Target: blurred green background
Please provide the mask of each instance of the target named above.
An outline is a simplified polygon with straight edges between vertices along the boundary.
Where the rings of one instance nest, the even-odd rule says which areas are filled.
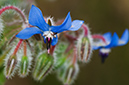
[[[118,34],[120,38],[123,32],[124,32],[125,28],[129,28],[129,0],[35,0],[36,4],[42,11],[44,16],[50,16],[50,15],[54,16],[55,21],[56,20],[65,17],[70,10],[72,18],[73,19],[80,19],[85,21],[85,23],[89,25],[91,33],[94,34],[98,33],[102,34],[109,31],[113,33],[115,32],[119,33]],[[129,44],[126,45],[121,47],[113,48],[112,51],[109,56],[106,60],[104,64],[101,63],[101,60],[99,54],[98,56],[98,51],[94,51],[92,55],[91,61],[87,64],[80,65],[80,71],[78,76],[73,85],[129,85]],[[62,85],[62,82],[58,81],[57,77],[56,79],[56,74],[53,73],[45,78],[43,82],[38,82],[33,80],[31,76],[28,77],[23,79],[16,76],[5,83],[5,85]],[[30,6],[26,9],[30,9],[32,3],[30,2]],[[31,1],[32,0],[27,0],[30,1]]]

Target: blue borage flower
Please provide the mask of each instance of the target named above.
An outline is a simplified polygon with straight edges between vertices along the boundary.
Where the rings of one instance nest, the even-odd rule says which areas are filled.
[[[99,51],[99,55],[101,56],[102,62],[103,64],[105,60],[108,56],[111,51],[112,46],[113,47],[126,45],[128,43],[129,39],[129,32],[127,28],[122,35],[123,36],[119,39],[118,35],[115,33],[114,32],[113,38],[110,32],[104,34],[103,37],[104,37],[106,42],[105,43],[101,41],[97,42],[93,42],[96,44],[93,44],[93,50],[101,49]]]
[[[129,39],[129,32],[127,28],[122,35],[123,36],[119,39],[118,35],[115,33],[114,32],[113,38],[110,32],[104,34],[103,37],[105,38],[106,42],[107,43],[101,42],[103,41],[95,42],[96,43],[92,46],[93,50],[95,50],[103,48],[109,49],[113,47],[126,45],[128,43]]]
[[[122,46],[127,44],[129,40],[129,33],[128,29],[126,29],[119,40],[118,41],[117,45],[115,46]],[[107,33],[106,33],[103,35],[107,42],[107,43],[111,42],[112,38],[112,37],[110,32],[109,32]]]
[[[58,42],[58,38],[57,34],[62,32],[65,31],[75,31],[79,29],[83,23],[85,21],[78,20],[74,20],[72,23],[70,13],[70,11],[67,15],[64,21],[61,25],[57,26],[52,26],[51,23],[52,22],[51,19],[48,19],[47,24],[43,17],[42,13],[40,9],[33,5],[32,6],[29,13],[29,23],[33,26],[37,26],[35,27],[30,27],[26,28],[19,32],[16,36],[17,37],[21,39],[27,39],[29,38],[35,34],[41,34],[43,36],[44,40],[44,41],[47,45],[47,49],[49,49],[51,44],[53,47]]]

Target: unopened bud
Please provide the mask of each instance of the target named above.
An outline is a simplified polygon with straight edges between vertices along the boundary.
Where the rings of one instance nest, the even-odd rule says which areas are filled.
[[[59,70],[58,73],[59,79],[65,84],[63,85],[68,85],[73,83],[76,78],[79,71],[78,67],[79,69],[77,62],[74,66],[73,64],[68,66],[66,65]]]
[[[65,50],[66,50],[68,45],[64,43],[61,43],[57,45],[54,51],[54,55],[53,55],[55,59],[56,57],[56,61],[58,62],[54,63],[54,65],[55,69],[57,69],[61,67],[66,61],[70,51],[66,53],[65,54]]]
[[[17,59],[15,55],[13,55],[9,57],[5,66],[5,75],[7,79],[12,77],[16,69],[17,65]]]
[[[65,62],[67,58],[68,57],[64,57],[60,56],[61,57],[57,57],[56,61],[57,61],[54,65],[55,69],[57,69],[61,67]]]
[[[90,60],[91,56],[92,50],[91,46],[92,42],[90,38],[91,37],[81,37],[78,39],[77,46],[77,53],[79,60],[80,61],[84,62],[88,62]]]
[[[48,53],[41,53],[43,54],[39,54],[41,55],[37,58],[35,66],[33,73],[33,78],[37,80],[39,80],[43,79],[46,75],[52,71],[53,63],[54,65],[54,60],[52,56],[47,54]]]

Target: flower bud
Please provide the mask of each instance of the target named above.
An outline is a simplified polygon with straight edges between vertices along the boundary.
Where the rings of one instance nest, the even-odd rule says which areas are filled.
[[[59,78],[64,84],[64,85],[68,85],[73,83],[75,79],[76,78],[79,71],[78,67],[79,69],[77,62],[74,66],[73,64],[71,65],[72,64],[67,65],[69,64],[64,65],[61,69],[58,70],[58,74]]]
[[[18,63],[16,56],[17,55],[13,55],[11,56],[7,59],[7,63],[4,64],[6,64],[5,67],[5,75],[7,79],[12,77],[15,71],[17,66],[17,61]]]
[[[35,68],[34,69],[33,74],[33,78],[37,80],[39,80],[43,79],[46,75],[52,71],[52,66],[53,68],[54,61],[53,57],[46,53],[41,53],[37,59],[36,60]]]
[[[66,61],[67,59],[68,54],[69,56],[69,52],[65,53],[65,51],[68,45],[64,43],[61,43],[57,45],[54,51],[54,55],[53,55],[57,62],[55,63],[54,64],[54,68],[57,69],[61,67]]]
[[[65,62],[67,58],[65,57],[61,57],[63,56],[59,57],[55,60],[57,61],[54,65],[55,69],[57,69],[61,67]]]
[[[81,37],[83,36],[79,37],[77,44],[77,56],[78,54],[79,61],[84,62],[88,62],[90,60],[92,51],[91,45],[92,43],[91,44],[92,40],[90,37]]]
[[[22,58],[19,65],[19,73],[21,77],[26,77],[27,76],[29,72],[29,68],[30,66],[29,61],[27,56],[22,56]]]
[[[14,77],[14,74],[17,69],[18,65],[18,61],[19,59],[17,58],[20,58],[16,56],[20,56],[16,54],[16,50],[17,46],[14,46],[19,42],[17,41],[16,41],[12,43],[8,46],[9,51],[8,49],[5,59],[5,63],[4,66],[5,64],[4,73],[7,79],[12,77],[13,75]]]

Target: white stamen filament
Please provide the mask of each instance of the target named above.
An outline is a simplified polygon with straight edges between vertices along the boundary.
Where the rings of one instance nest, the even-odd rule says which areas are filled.
[[[44,38],[49,38],[54,39],[52,38],[57,36],[55,35],[53,36],[54,33],[50,31],[45,31],[43,35],[44,36],[46,37]]]

